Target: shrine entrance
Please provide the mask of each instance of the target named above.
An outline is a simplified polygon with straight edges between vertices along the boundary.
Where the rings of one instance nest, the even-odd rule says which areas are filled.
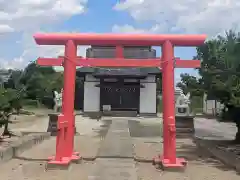
[[[109,110],[114,111],[135,111],[139,112],[139,108],[140,88],[140,83],[138,82],[132,82],[123,84],[120,82],[105,82],[102,86],[100,90],[100,101],[101,109],[105,105],[109,105],[111,109]]]
[[[186,163],[185,159],[176,157],[176,134],[175,119],[174,76],[174,68],[198,68],[201,64],[199,60],[182,60],[179,58],[174,57],[174,47],[179,46],[198,46],[203,44],[206,38],[206,35],[161,35],[153,34],[149,35],[145,34],[89,34],[63,33],[43,34],[34,34],[35,42],[40,45],[65,45],[65,52],[64,57],[54,58],[38,58],[37,62],[39,65],[50,66],[64,66],[64,83],[62,112],[58,117],[58,131],[56,143],[56,155],[50,158],[49,164],[68,165],[71,161],[81,159],[80,153],[74,151],[74,137],[75,133],[74,129],[75,125],[74,102],[76,70],[76,66],[87,67],[157,67],[162,69],[162,86],[163,108],[163,154],[153,158],[153,162],[169,168],[184,167]],[[124,46],[162,46],[162,58],[142,59],[125,59],[124,57],[123,50]],[[114,46],[116,49],[115,58],[87,58],[77,57],[77,45],[90,45],[105,46],[103,45]]]

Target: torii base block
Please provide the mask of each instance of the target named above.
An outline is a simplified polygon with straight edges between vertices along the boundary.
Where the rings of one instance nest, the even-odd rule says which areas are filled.
[[[76,152],[73,151],[73,145],[75,130],[74,132],[75,123],[70,123],[68,122],[73,122],[74,120],[75,115],[69,115],[59,114],[58,116],[57,129],[58,129],[56,141],[56,155],[54,156],[49,157],[48,160],[47,169],[68,169],[69,166],[71,162],[79,162],[80,159],[81,161],[80,153]]]
[[[69,157],[63,158],[60,160],[55,160],[55,157],[50,157],[48,158],[49,160],[46,165],[46,170],[67,170],[69,167],[71,163],[71,159]]]
[[[82,158],[79,154],[79,152],[74,152],[72,156],[70,157],[64,157],[59,160],[58,159],[57,161],[55,156],[52,156],[48,157],[48,161],[46,167],[47,170],[64,169],[62,170],[68,169],[70,165],[72,162],[75,163],[80,163],[82,159]]]
[[[79,153],[80,152],[74,152],[72,156],[70,157],[64,157],[63,156],[62,161],[58,161],[56,160],[56,156],[52,156],[48,157],[49,162],[47,162],[52,164],[56,162],[56,164],[64,164],[62,165],[67,164],[70,162],[77,162],[82,159],[82,158]]]
[[[183,158],[177,158],[176,157],[175,162],[171,162],[169,159],[165,159],[159,155],[159,156],[154,157],[153,160],[153,165],[157,168],[159,168],[165,170],[176,170],[176,171],[180,170],[184,170],[187,164],[187,161]]]

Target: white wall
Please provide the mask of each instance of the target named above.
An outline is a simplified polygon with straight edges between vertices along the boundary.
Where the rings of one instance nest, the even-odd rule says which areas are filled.
[[[95,85],[99,84],[95,78],[89,75],[86,76],[86,81],[84,83],[84,102],[83,111],[86,112],[97,112],[101,109],[99,109],[100,105],[100,89],[99,87],[95,87]]]
[[[207,94],[204,94],[203,101],[203,113],[210,115],[216,115],[216,113],[221,113],[221,112],[224,107],[225,106],[218,101],[216,100],[207,100]]]
[[[140,113],[156,113],[156,89],[155,76],[149,76],[147,79],[143,80],[141,80],[141,84],[145,86],[145,88],[140,88]]]
[[[145,86],[145,88],[140,88],[140,113],[156,113],[156,89],[155,76],[149,76],[149,77],[143,80],[141,80],[141,84]],[[98,80],[91,76],[92,75],[87,75],[84,84],[84,107],[83,111],[86,112],[96,112],[100,111],[100,89],[99,87],[95,87],[96,84],[99,84]]]

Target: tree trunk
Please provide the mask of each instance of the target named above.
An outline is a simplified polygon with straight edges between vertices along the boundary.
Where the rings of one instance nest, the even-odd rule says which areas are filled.
[[[16,108],[16,111],[17,115],[20,115],[20,108]]]
[[[12,133],[10,132],[8,127],[9,123],[10,114],[9,114],[5,116],[6,120],[4,125],[4,129],[3,136],[7,136],[11,137],[12,135]]]
[[[9,123],[8,119],[4,125],[4,129],[3,136],[9,136],[10,138],[11,134],[8,128]]]
[[[225,107],[229,108],[228,109],[228,114],[229,116],[233,121],[236,125],[237,129],[237,134],[236,132],[234,143],[240,144],[240,118],[239,120],[240,114],[240,107],[236,107],[229,105]]]
[[[238,121],[236,122],[237,132],[235,138],[235,142],[238,144],[240,144],[240,121]]]

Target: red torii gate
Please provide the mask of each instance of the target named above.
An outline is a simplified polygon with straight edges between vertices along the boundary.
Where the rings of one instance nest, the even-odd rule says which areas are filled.
[[[180,167],[184,166],[186,162],[184,159],[176,157],[176,135],[175,118],[174,75],[174,68],[195,68],[200,67],[200,60],[181,60],[178,58],[174,58],[174,46],[198,46],[203,44],[206,38],[206,35],[161,35],[133,34],[86,34],[64,33],[52,33],[47,34],[35,34],[34,39],[38,45],[65,45],[65,53],[63,57],[53,58],[38,58],[37,63],[44,66],[64,66],[64,80],[63,103],[62,113],[58,116],[58,127],[59,131],[57,136],[56,149],[56,155],[47,163],[54,164],[68,165],[73,160],[77,160],[81,158],[78,152],[73,152],[74,140],[74,128],[75,124],[74,107],[75,82],[76,70],[76,66],[89,67],[158,67],[162,69],[163,102],[163,130],[164,142],[163,155],[155,157],[153,161],[157,164],[161,162],[164,167]],[[99,45],[116,46],[116,58],[106,59],[108,58],[87,58],[77,57],[77,45]],[[124,46],[162,46],[162,58],[150,59],[125,59],[123,53]]]

